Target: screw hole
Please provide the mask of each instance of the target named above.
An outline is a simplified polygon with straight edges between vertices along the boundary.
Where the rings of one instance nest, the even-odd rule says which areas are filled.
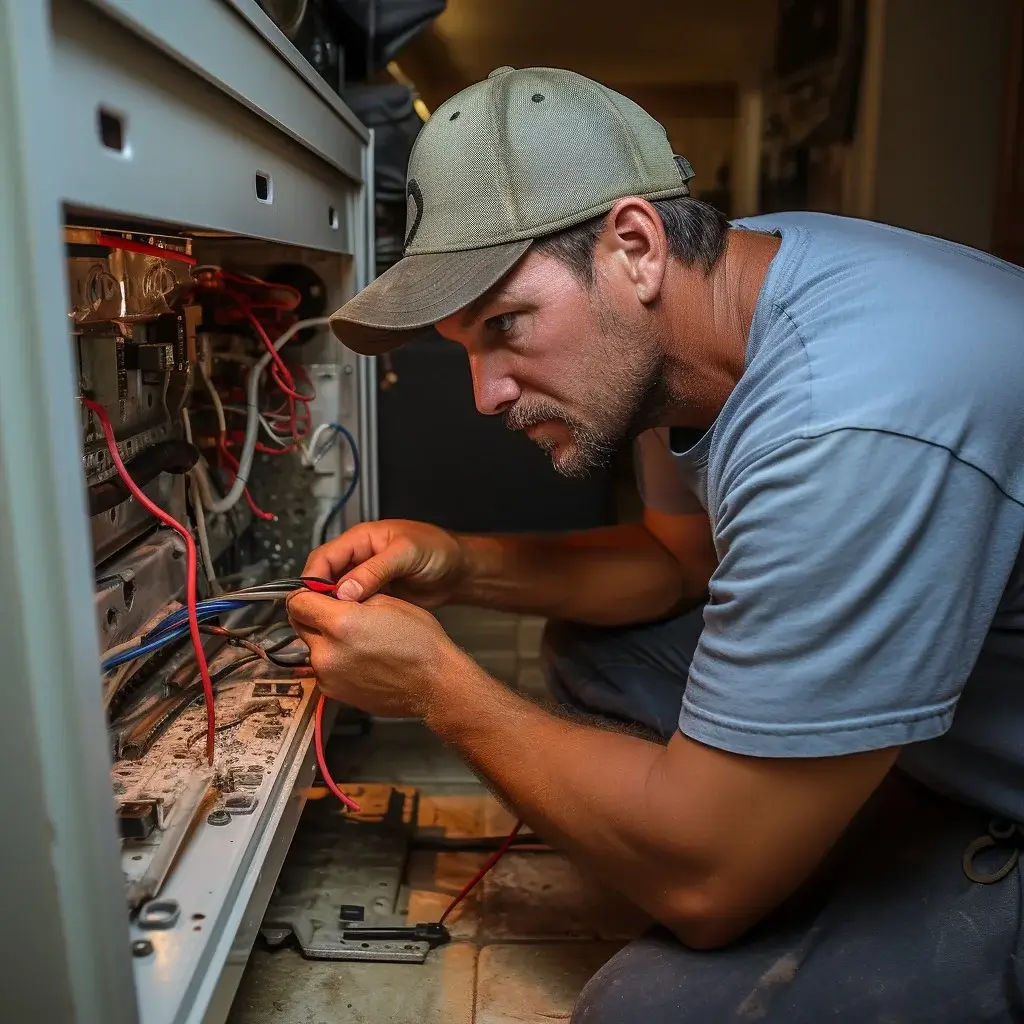
[[[99,137],[103,147],[121,155],[127,155],[127,149],[124,117],[100,106],[97,110],[97,125]]]
[[[206,915],[202,913],[197,912],[192,915],[192,920],[197,921],[204,920]]]
[[[543,101],[545,97],[539,93],[535,93],[531,98],[534,103],[539,103]]]
[[[456,111],[451,115],[449,120],[452,121],[456,120],[460,115],[460,111]]]
[[[116,627],[119,620],[119,616],[115,608],[108,608],[106,615],[106,623],[109,631],[113,631]]]
[[[125,582],[122,588],[122,598],[126,610],[130,610],[133,604],[135,593],[135,583],[129,580]]]
[[[257,171],[255,174],[255,192],[257,200],[264,203],[272,203],[273,197],[272,178],[267,172]]]
[[[336,208],[332,206],[329,206],[328,211],[328,222],[331,229],[338,230],[340,222],[338,212]]]
[[[152,392],[148,392],[146,398],[147,408],[152,408],[154,399]]]
[[[110,510],[109,515],[109,519],[112,524],[116,524],[117,520],[117,509],[115,508]]]

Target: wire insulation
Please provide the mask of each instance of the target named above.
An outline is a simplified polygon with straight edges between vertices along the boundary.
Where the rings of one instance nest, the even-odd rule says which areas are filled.
[[[452,900],[440,918],[439,924],[444,924],[456,907],[460,905],[498,862],[511,846],[523,826],[523,821],[517,821],[513,829],[500,846],[485,863],[483,866]]]
[[[342,792],[333,779],[326,764],[324,749],[322,718],[326,702],[326,698],[321,694],[318,700],[315,716],[314,731],[314,741],[319,769],[328,788],[349,810],[360,812],[360,806],[354,801]]]
[[[206,750],[208,762],[213,763],[216,726],[213,686],[202,643],[197,612],[197,593],[198,559],[196,544],[189,530],[157,505],[140,489],[130,475],[121,457],[112,425],[106,410],[98,403],[84,396],[81,401],[99,420],[111,458],[121,478],[139,504],[182,537],[186,548],[186,599],[190,632],[196,659],[202,681],[207,713],[207,739]]]

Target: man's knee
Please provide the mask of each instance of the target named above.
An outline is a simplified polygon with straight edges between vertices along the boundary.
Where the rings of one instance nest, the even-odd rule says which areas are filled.
[[[572,1024],[707,1024],[718,1023],[719,1018],[703,1016],[697,991],[689,993],[688,977],[692,972],[695,986],[699,981],[690,960],[701,955],[682,947],[665,929],[657,928],[646,935],[631,942],[610,959],[590,980],[579,995],[571,1018]]]

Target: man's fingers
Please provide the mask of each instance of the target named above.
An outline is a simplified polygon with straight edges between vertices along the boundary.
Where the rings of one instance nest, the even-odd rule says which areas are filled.
[[[362,601],[379,592],[394,580],[410,574],[415,569],[416,548],[406,541],[396,541],[379,554],[363,561],[354,568],[345,573],[340,582],[337,592],[338,599],[342,601]]]
[[[367,530],[357,527],[319,547],[310,553],[303,571],[303,575],[336,580],[352,565],[366,560],[375,554],[372,534]]]
[[[287,611],[290,619],[297,632],[305,638],[304,633],[309,632],[331,636],[336,634],[346,619],[353,611],[350,605],[337,601],[332,597],[303,590],[294,593],[287,601]]]

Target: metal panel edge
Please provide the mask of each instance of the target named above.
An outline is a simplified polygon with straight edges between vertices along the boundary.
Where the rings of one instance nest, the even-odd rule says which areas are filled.
[[[0,970],[5,1018],[83,1024],[133,1024],[137,1020],[129,957],[127,923],[118,864],[100,686],[74,377],[67,325],[59,198],[54,174],[60,160],[51,88],[52,64],[45,4],[0,0],[0,189],[0,305],[5,311],[0,382],[0,596],[6,613],[0,619],[0,637],[5,661],[5,734],[0,749],[0,771],[7,782],[0,878],[8,930]]]
[[[61,153],[57,165],[64,200],[76,207],[180,227],[222,231],[337,252],[349,248],[346,196],[359,194],[365,145],[349,132],[355,166],[351,175],[342,175],[337,169],[122,25],[100,15],[84,0],[52,0],[55,104],[60,113]],[[109,111],[124,120],[124,142],[121,152],[104,147],[98,127],[98,112]],[[265,174],[271,197],[261,202],[253,184],[257,173]]]
[[[96,0],[87,0],[93,6],[113,18],[231,96],[353,178],[360,170],[350,156],[342,155],[339,137],[346,128],[364,143],[368,137],[367,129],[327,85],[252,0]]]
[[[360,515],[365,522],[379,519],[379,479],[377,402],[378,380],[377,361],[375,357],[359,356],[357,366],[360,402],[361,438],[366,469],[360,495]],[[369,144],[364,152],[363,187],[356,222],[356,292],[360,291],[372,282],[376,276],[375,259],[375,242],[374,139],[371,129]]]

